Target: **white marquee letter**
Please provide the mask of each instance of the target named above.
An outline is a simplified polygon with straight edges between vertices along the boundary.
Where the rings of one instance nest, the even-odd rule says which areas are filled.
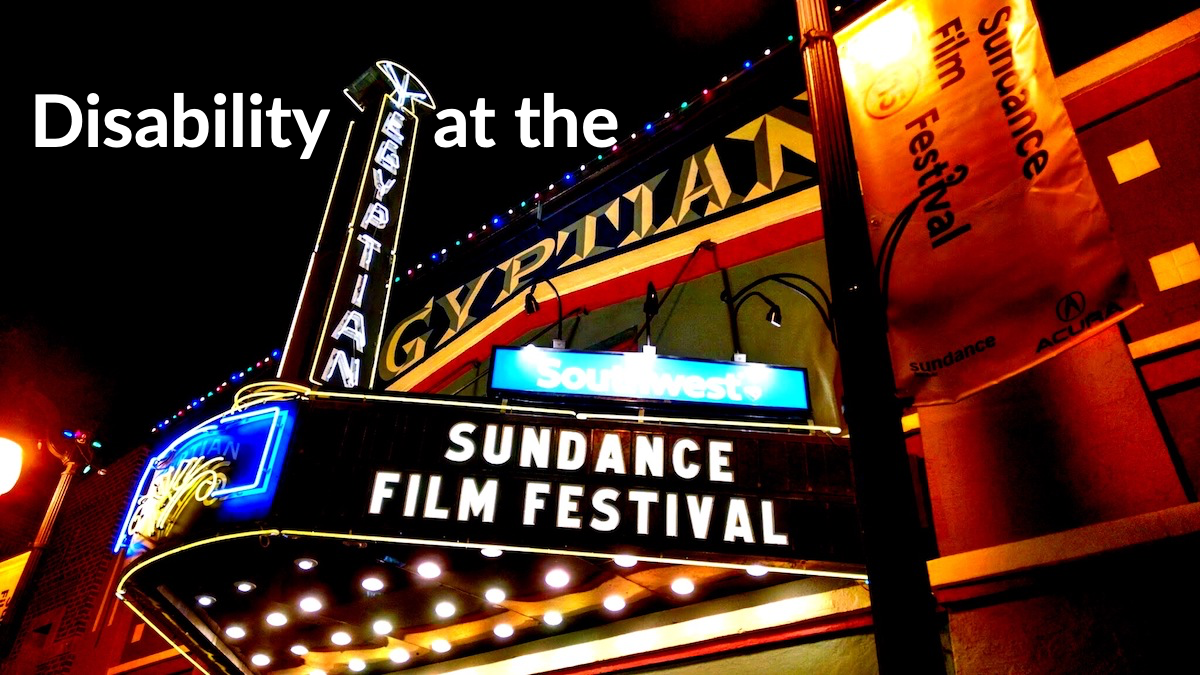
[[[373,489],[370,501],[369,512],[373,514],[377,514],[381,513],[382,504],[385,499],[390,499],[393,495],[393,491],[388,485],[400,482],[401,474],[397,472],[388,472],[378,471],[376,475]]]

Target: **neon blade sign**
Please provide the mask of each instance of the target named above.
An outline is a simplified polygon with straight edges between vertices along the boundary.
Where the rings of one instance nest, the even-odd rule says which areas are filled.
[[[383,317],[386,313],[408,182],[416,140],[419,108],[433,110],[433,102],[418,80],[397,64],[381,60],[376,66],[394,90],[380,97],[372,141],[359,178],[359,184],[327,313],[324,318],[309,379],[312,383],[349,389],[370,388],[381,342]],[[371,372],[363,372],[364,358],[371,366]]]
[[[168,533],[176,518],[161,518],[164,512],[179,515],[186,503],[193,501],[209,506],[220,504],[230,517],[251,518],[264,514],[270,505],[295,418],[295,406],[290,403],[276,403],[212,419],[187,431],[149,459],[125,515],[113,551],[117,552],[147,535],[132,536],[135,531]]]

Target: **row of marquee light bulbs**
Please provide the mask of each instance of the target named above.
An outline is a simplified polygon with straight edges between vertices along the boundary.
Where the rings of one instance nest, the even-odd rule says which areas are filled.
[[[685,111],[691,106],[701,103],[715,90],[729,83],[732,78],[760,63],[780,48],[763,50],[763,56],[756,60],[747,59],[742,64],[742,70],[730,75],[722,76],[719,83],[710,88],[704,88],[700,96],[682,102],[677,113]],[[560,186],[565,187],[589,169],[587,165],[605,160],[605,153],[599,153],[596,158],[579,165],[578,172],[570,171],[564,173]],[[518,214],[515,207],[507,209],[507,214],[510,218],[528,212],[531,201],[535,209],[537,204],[550,196],[535,191],[532,198],[520,201],[519,206],[523,213]],[[646,123],[643,128],[646,133],[653,132],[657,126],[672,118],[672,110],[667,110],[661,120]],[[433,263],[441,262],[450,251],[449,246],[429,254],[428,259]],[[505,219],[500,215],[495,215],[489,221],[495,230],[503,226]],[[424,262],[418,262],[407,270],[407,276],[411,277],[424,268]],[[479,228],[479,236],[485,236],[488,232],[488,223]],[[609,156],[617,153],[620,147],[620,142],[610,148]],[[467,231],[466,240],[475,240],[476,231]],[[843,5],[837,4],[832,7],[835,14],[843,11]],[[795,41],[795,35],[788,34],[784,46]],[[549,183],[547,193],[556,191],[556,183]],[[632,132],[629,137],[630,141],[637,140],[638,132]],[[454,242],[455,247],[463,245],[461,237]],[[848,0],[846,4],[854,4],[859,0]],[[400,282],[402,277],[397,275],[393,281]]]
[[[568,572],[559,566],[546,573],[545,582],[550,588],[561,589],[569,585],[571,580]],[[317,595],[305,595],[296,603],[301,613],[312,615],[320,611],[324,605]],[[694,581],[685,576],[679,576],[671,582],[671,591],[680,596],[689,596],[695,589]],[[440,576],[443,569],[436,563],[429,560],[417,564],[416,573],[422,578],[432,580]],[[450,619],[459,610],[451,601],[443,600],[435,605],[434,612],[439,619]],[[359,582],[367,593],[376,593],[384,590],[385,582],[377,576],[367,576]],[[621,612],[627,604],[621,595],[606,596],[602,605],[610,612]],[[248,633],[244,625],[236,623],[224,627],[225,636],[234,641],[244,639]],[[493,586],[485,591],[484,598],[493,605],[499,605],[508,597],[502,588]],[[330,642],[339,648],[348,645],[354,640],[348,631],[338,630],[330,634]],[[273,611],[263,619],[270,627],[282,627],[290,621],[284,612]],[[371,631],[380,636],[390,634],[395,627],[388,620],[381,618],[373,622]],[[507,639],[516,633],[510,624],[500,622],[492,631],[498,639]],[[563,615],[554,609],[543,614],[542,621],[549,626],[558,626],[564,621]],[[404,647],[390,650],[389,657],[392,662],[398,664],[407,662],[411,656]],[[271,655],[261,652],[251,654],[251,661],[255,666],[264,667],[272,663]],[[613,562],[620,567],[631,568],[637,564],[637,559],[628,555],[613,556]],[[310,571],[319,564],[312,558],[299,558],[294,562],[300,571]],[[446,653],[453,647],[448,640],[440,638],[433,641],[431,647],[435,652]],[[256,585],[248,580],[235,583],[236,592],[245,594],[255,590]],[[216,600],[212,595],[198,595],[195,601],[204,608],[215,604]],[[752,576],[760,577],[768,573],[767,567],[752,565],[745,569]],[[355,672],[365,670],[366,662],[359,658],[349,660],[348,667]],[[298,656],[304,656],[310,651],[304,644],[293,644],[288,651]],[[503,554],[499,548],[486,547],[480,550],[485,557],[494,558]],[[309,675],[324,675],[324,670],[311,670]]]
[[[466,233],[465,239],[469,241],[475,240],[476,236],[483,237],[489,233],[489,224],[494,232],[510,221],[537,209],[539,204],[550,198],[557,188],[568,188],[575,180],[590,170],[589,166],[606,159],[605,153],[601,152],[592,160],[588,160],[579,165],[578,169],[565,172],[559,183],[550,183],[546,189],[546,193],[536,192],[531,197],[519,202],[519,206],[507,209],[507,218],[503,215],[494,215],[489,222],[479,227],[478,232],[471,230]],[[741,73],[760,63],[780,49],[766,48],[757,60],[746,59],[742,64],[742,69],[731,75],[722,76],[718,84],[703,89],[700,95],[681,103],[677,111],[667,110],[659,120],[646,123],[643,127],[643,137],[655,131],[657,127],[672,120],[673,112],[677,115],[705,101],[713,91],[727,84]],[[428,254],[427,263],[441,263],[451,251],[451,247],[447,246]],[[406,276],[411,277],[425,268],[425,262],[419,261],[407,269]],[[607,156],[610,158],[618,152],[623,143],[611,145]],[[640,137],[636,131],[629,134],[628,141],[635,141]],[[454,247],[462,247],[464,237],[458,237],[454,243]],[[795,41],[795,36],[788,34],[784,46]],[[396,276],[393,282],[400,282],[403,276]],[[839,4],[834,11],[839,13],[842,8]]]

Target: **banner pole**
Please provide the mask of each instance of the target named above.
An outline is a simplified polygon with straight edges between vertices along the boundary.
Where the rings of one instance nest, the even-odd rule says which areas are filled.
[[[827,257],[845,393],[844,404],[857,485],[858,504],[865,545],[877,657],[881,673],[945,673],[934,599],[931,593],[908,457],[900,421],[902,408],[895,395],[896,388],[886,338],[886,316],[878,283],[850,135],[842,80],[827,7],[822,0],[797,0],[799,31],[812,123]]]

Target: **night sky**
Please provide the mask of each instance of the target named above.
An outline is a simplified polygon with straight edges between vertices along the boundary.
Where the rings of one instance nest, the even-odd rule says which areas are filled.
[[[545,91],[580,117],[597,107],[616,113],[619,139],[661,115],[797,32],[793,4],[774,0],[669,0],[653,3],[494,4],[486,11],[450,3],[381,3],[350,10],[346,2],[333,5],[319,17],[252,16],[243,11],[173,5],[158,24],[108,11],[83,16],[48,4],[44,12],[8,29],[28,46],[11,51],[7,70],[19,84],[5,96],[19,113],[9,127],[7,172],[17,183],[5,192],[10,209],[0,239],[0,401],[27,400],[31,387],[48,400],[45,425],[92,428],[117,454],[149,440],[149,427],[243,367],[282,346],[326,199],[351,106],[340,92],[377,59],[394,59],[422,78],[440,108],[468,110],[483,96],[497,115],[488,125],[494,148],[440,149],[432,140],[441,123],[430,116],[421,124],[403,229],[401,257],[423,255],[532,195],[595,152],[589,146],[522,149],[513,112],[526,96],[539,104]],[[67,148],[34,148],[34,94],[64,94],[86,108],[85,96],[98,93],[100,115],[113,108],[170,110],[174,91],[212,118],[214,94],[257,93],[314,117],[321,108],[332,110],[311,159],[300,160],[300,136],[291,120],[283,125],[294,146],[274,149],[266,133],[263,148],[88,148],[82,138]],[[1041,9],[1053,61],[1060,72],[1107,48],[1116,25],[1126,39],[1185,11],[1183,5],[1124,20],[1080,14],[1085,3],[1046,3]],[[66,128],[65,116],[51,117],[50,132]]]

